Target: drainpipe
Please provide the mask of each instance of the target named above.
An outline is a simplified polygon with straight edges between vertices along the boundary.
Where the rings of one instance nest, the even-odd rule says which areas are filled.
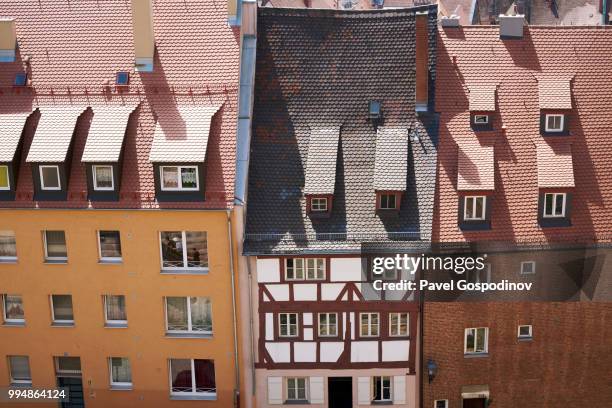
[[[234,407],[238,407],[240,395],[240,385],[239,360],[237,330],[236,294],[235,284],[234,267],[233,242],[232,229],[231,210],[227,209],[228,231],[229,246],[230,268],[232,300],[233,326],[234,350],[234,354],[235,362],[234,360],[235,377],[234,400]]]
[[[424,298],[425,294],[424,291],[419,291],[419,302],[420,306],[419,315],[419,332],[420,354],[419,352],[420,358],[419,365],[417,373],[419,374],[420,396],[420,408],[424,408],[424,383],[423,379],[424,371],[424,332],[423,334],[424,326]],[[419,271],[419,279],[422,279],[421,271]]]
[[[608,1],[610,0],[602,0],[602,25],[607,25],[608,23]]]

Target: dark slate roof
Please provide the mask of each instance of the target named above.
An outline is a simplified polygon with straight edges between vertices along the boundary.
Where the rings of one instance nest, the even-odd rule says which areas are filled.
[[[338,126],[330,128],[323,128],[311,127],[310,131],[305,178],[304,194],[325,195],[334,193],[338,149],[340,130]]]
[[[407,179],[408,139],[409,128],[405,127],[395,127],[379,126],[377,132],[375,157],[374,188],[377,191],[405,191]]]
[[[423,6],[415,8],[359,12],[347,12],[332,10],[259,9],[256,73],[246,226],[245,254],[359,252],[366,243],[397,244],[419,250],[430,240],[436,172],[438,118],[433,113],[415,114],[415,14],[419,11],[429,13],[430,79],[435,78],[436,6]],[[408,129],[409,141],[406,163],[406,186],[399,214],[377,215],[375,209],[374,176],[377,128],[368,118],[369,100],[381,100],[384,117],[382,126]],[[328,128],[340,126],[332,213],[329,218],[312,219],[307,215],[304,194],[309,144],[312,127]]]

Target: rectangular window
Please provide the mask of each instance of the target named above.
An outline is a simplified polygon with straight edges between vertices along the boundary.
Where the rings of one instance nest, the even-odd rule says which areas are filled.
[[[326,212],[328,209],[328,199],[326,198],[318,197],[314,197],[312,198],[311,199],[311,211],[314,212]]]
[[[164,191],[193,191],[198,190],[199,186],[198,169],[196,166],[160,166],[161,178],[161,189]]]
[[[41,165],[39,167],[41,187],[42,190],[61,190],[60,174],[59,170],[59,166],[55,165]]]
[[[13,262],[17,260],[16,245],[16,240],[14,231],[0,231],[0,262]]]
[[[298,313],[279,313],[279,335],[282,337],[298,337]]]
[[[125,295],[104,295],[105,321],[107,326],[118,326],[123,327],[127,326],[127,317],[125,299]]]
[[[31,385],[32,381],[28,356],[8,356],[8,362],[10,377],[10,385]]]
[[[98,166],[93,166],[93,184],[94,190],[101,191],[110,191],[114,190],[113,167],[105,165],[100,165]]]
[[[206,397],[216,397],[216,390],[214,364],[214,360],[192,359],[170,359],[170,375],[171,395],[179,396],[182,395],[190,395]]]
[[[338,334],[337,313],[318,313],[318,335],[321,337],[336,337]]]
[[[286,391],[287,401],[308,401],[307,392],[307,379],[303,377],[290,377],[286,379]]]
[[[489,123],[489,116],[487,115],[474,115],[474,124],[480,124],[480,125]]]
[[[3,319],[5,323],[12,324],[10,323],[22,324],[25,322],[25,318],[22,297],[19,295],[14,295],[6,294],[2,295],[3,311]]]
[[[326,273],[326,260],[323,258],[287,258],[285,261],[285,280],[324,280]]]
[[[131,388],[132,384],[131,369],[130,364],[128,358],[120,357],[110,357],[109,360],[110,378],[110,382],[111,388]]]
[[[544,207],[543,218],[557,218],[564,217],[565,215],[566,193],[546,193],[544,197]]]
[[[559,132],[563,131],[564,125],[564,115],[560,114],[546,114],[545,121],[545,131],[550,132]]]
[[[378,208],[385,210],[393,210],[397,209],[396,196],[396,194],[386,194],[382,193],[384,194],[380,194],[380,207]]]
[[[434,403],[434,408],[448,408],[448,400],[435,400]]]
[[[389,313],[389,336],[408,336],[409,331],[408,326],[409,317],[408,313]]]
[[[373,376],[372,379],[372,383],[373,393],[372,391],[373,398],[373,402],[392,401],[391,396],[391,376]]]
[[[166,308],[167,332],[172,333],[179,333],[188,332],[204,334],[212,334],[212,305],[210,299],[206,297],[166,297]]]
[[[52,317],[53,323],[62,324],[67,324],[69,325],[74,324],[73,308],[71,295],[51,295]]]
[[[522,262],[521,263],[520,270],[520,274],[523,275],[535,274],[536,270],[536,265],[535,261],[524,261]]]
[[[483,354],[488,352],[488,328],[484,327],[478,328],[469,328],[465,329],[465,348],[464,350],[465,354]]]
[[[207,269],[208,265],[207,246],[207,233],[199,231],[172,231],[170,232],[160,232],[160,238],[162,261],[162,269],[183,269],[187,268],[194,269]]]
[[[518,328],[518,338],[521,339],[525,339],[532,338],[532,325],[519,325]]]
[[[3,166],[0,166],[0,190],[10,190],[9,171],[9,167],[5,165],[1,165]]]
[[[464,221],[477,221],[486,219],[486,196],[465,196],[464,199]]]
[[[99,251],[99,256],[101,261],[107,261],[114,262],[121,261],[122,257],[121,248],[120,231],[98,231]]]
[[[377,337],[379,334],[379,313],[360,313],[360,337]]]
[[[54,357],[56,374],[61,376],[80,375],[82,374],[81,370],[81,366],[80,357],[68,357],[63,356],[59,357]]]
[[[45,256],[45,260],[50,261],[67,261],[67,249],[65,235],[65,231],[44,231],[43,238],[44,236]]]

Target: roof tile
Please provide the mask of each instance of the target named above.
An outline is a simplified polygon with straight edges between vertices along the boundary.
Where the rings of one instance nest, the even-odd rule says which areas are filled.
[[[82,162],[117,162],[119,159],[125,136],[128,119],[136,107],[135,105],[114,106],[104,105],[102,106],[95,106],[92,108],[94,115],[89,130],[82,158]]]
[[[374,189],[378,191],[405,191],[407,182],[408,154],[408,127],[391,127],[381,126],[377,128],[376,142],[374,180]]]
[[[555,188],[574,187],[574,175],[571,146],[570,142],[563,140],[559,143],[542,141],[537,143],[538,188]]]
[[[54,162],[59,163],[64,162],[74,135],[76,123],[80,115],[86,110],[86,106],[77,107],[71,106],[47,106],[40,108],[41,115],[34,138],[30,147],[26,161],[30,163],[37,162]]]
[[[310,133],[308,145],[308,152],[306,168],[304,194],[318,194],[322,195],[333,194],[334,190],[336,175],[336,167],[338,151],[338,146],[340,134],[340,128],[338,126],[331,128],[322,128],[312,127]]]
[[[482,145],[477,141],[463,143],[459,146],[458,157],[458,167],[457,188],[459,191],[482,190],[494,190],[494,147]]]
[[[0,114],[0,162],[10,162],[14,159],[17,148],[22,137],[23,130],[27,119],[31,113],[32,112],[24,112]]]
[[[495,111],[496,109],[495,95],[496,91],[496,86],[482,86],[477,85],[469,87],[469,111]]]

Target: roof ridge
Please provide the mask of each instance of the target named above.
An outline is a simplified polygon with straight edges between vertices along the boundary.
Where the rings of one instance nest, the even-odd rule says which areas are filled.
[[[420,11],[429,11],[427,12],[437,11],[437,3],[417,6],[379,9],[357,10],[326,9],[304,8],[263,7],[259,7],[258,14],[264,16],[286,16],[309,17],[351,18],[380,17],[404,16],[413,14]]]

